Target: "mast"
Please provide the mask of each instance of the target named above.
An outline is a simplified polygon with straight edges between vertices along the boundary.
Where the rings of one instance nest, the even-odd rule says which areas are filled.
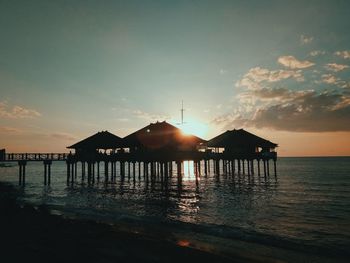
[[[183,116],[184,114],[183,99],[182,101],[182,107],[180,111],[181,111],[181,124],[185,124],[184,123],[183,117],[185,116]]]
[[[181,116],[181,122],[179,123],[177,123],[177,125],[181,125],[185,124],[184,119],[184,112],[185,110],[183,104],[183,99],[182,102],[182,106],[180,110]]]

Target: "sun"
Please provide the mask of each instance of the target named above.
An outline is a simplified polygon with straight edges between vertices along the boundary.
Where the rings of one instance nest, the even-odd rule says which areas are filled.
[[[179,127],[185,135],[186,134],[190,135],[189,134],[197,136],[202,138],[205,137],[208,131],[208,125],[192,119],[189,120],[185,123],[180,125]]]

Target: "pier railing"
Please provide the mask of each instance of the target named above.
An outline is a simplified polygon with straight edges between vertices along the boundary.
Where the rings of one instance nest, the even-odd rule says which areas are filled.
[[[67,153],[6,153],[3,161],[20,161],[24,160],[29,161],[39,161],[50,160],[54,161],[67,160],[69,154]]]
[[[144,152],[140,152],[110,153],[111,154],[99,153],[71,154],[72,153],[6,153],[0,161],[43,161],[47,160],[54,161],[66,161],[64,160],[73,161],[123,161],[127,162],[144,161],[168,161],[172,160],[174,161],[197,160],[207,160],[211,159],[215,160],[224,159],[230,160],[235,159],[245,159],[249,160],[254,159],[277,159],[277,152],[237,153],[224,152],[220,153],[193,151],[161,152]]]

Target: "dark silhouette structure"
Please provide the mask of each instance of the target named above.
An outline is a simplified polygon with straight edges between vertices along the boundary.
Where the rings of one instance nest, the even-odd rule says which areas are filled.
[[[51,165],[53,161],[66,161],[67,167],[67,183],[74,182],[77,178],[77,165],[81,162],[81,177],[84,181],[87,174],[88,183],[94,183],[95,179],[100,180],[100,163],[104,163],[104,171],[105,181],[114,181],[118,173],[122,179],[127,175],[129,179],[132,174],[135,182],[137,171],[139,180],[143,175],[146,180],[153,180],[155,175],[165,180],[176,171],[180,183],[182,179],[183,169],[183,162],[189,160],[193,161],[196,177],[201,175],[203,169],[206,176],[212,168],[214,173],[218,175],[222,173],[230,175],[241,174],[254,175],[256,167],[260,177],[260,162],[263,161],[263,176],[269,176],[270,172],[269,161],[273,159],[274,167],[274,174],[276,175],[276,166],[277,154],[274,150],[278,145],[242,129],[227,131],[207,141],[193,135],[184,134],[180,129],[164,121],[151,124],[127,136],[123,139],[107,131],[99,132],[66,148],[75,149],[75,153],[49,153],[45,154],[31,153],[16,154],[3,152],[4,157],[0,161],[17,161],[19,166],[19,183],[24,184],[27,161],[44,161],[44,184],[50,184],[51,179]],[[117,173],[117,166],[120,172]]]
[[[0,149],[0,161],[5,160],[6,153],[5,149]]]
[[[215,137],[208,141],[207,146],[219,150],[219,148],[224,148],[225,153],[234,154],[245,154],[262,152],[267,153],[273,151],[278,145],[267,140],[257,136],[242,129],[237,130],[235,129],[233,130],[229,130]]]
[[[66,148],[70,149],[74,149],[76,153],[77,154],[94,153],[99,150],[105,150],[110,149],[115,150],[122,147],[123,146],[122,139],[119,137],[107,131],[103,131],[95,134]]]
[[[206,142],[206,141],[196,136],[192,135],[187,135],[183,133],[180,129],[170,124],[165,121],[153,123],[123,138],[124,147],[129,148],[131,152],[141,152],[172,151],[170,152],[179,151],[197,151],[198,146]]]
[[[245,171],[245,164],[246,162],[248,175],[253,174],[254,176],[254,160],[257,161],[258,174],[260,175],[260,161],[263,161],[264,173],[265,175],[270,173],[269,162],[272,158],[274,165],[274,172],[276,176],[276,166],[277,154],[274,150],[278,145],[248,132],[243,129],[235,130],[229,130],[219,135],[208,141],[207,146],[214,149],[217,153],[221,154],[223,161],[234,171],[237,163],[238,172]]]

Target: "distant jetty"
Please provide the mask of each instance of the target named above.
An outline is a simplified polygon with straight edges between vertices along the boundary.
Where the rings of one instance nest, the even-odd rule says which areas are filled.
[[[157,174],[166,179],[176,173],[179,181],[183,176],[183,161],[193,161],[196,178],[202,174],[206,175],[212,171],[216,174],[224,173],[232,175],[237,174],[245,174],[249,176],[254,176],[254,174],[268,176],[270,175],[270,160],[273,161],[273,166],[274,175],[277,175],[276,168],[277,154],[275,150],[278,145],[248,132],[243,129],[236,129],[227,131],[207,141],[196,136],[184,134],[180,129],[164,121],[151,124],[123,138],[117,136],[107,131],[99,132],[66,148],[74,149],[74,153],[6,153],[4,149],[0,151],[0,162],[17,162],[19,167],[19,184],[24,186],[26,179],[26,166],[29,161],[42,161],[44,165],[44,184],[51,184],[51,166],[53,161],[65,161],[67,165],[67,183],[77,181],[77,164],[81,163],[81,177],[83,181],[87,177],[88,182],[92,183],[100,179],[100,167],[103,162],[105,181],[116,180],[118,162],[119,174],[123,179],[126,175],[141,178],[142,175],[147,181]],[[263,167],[259,166],[262,162]]]

